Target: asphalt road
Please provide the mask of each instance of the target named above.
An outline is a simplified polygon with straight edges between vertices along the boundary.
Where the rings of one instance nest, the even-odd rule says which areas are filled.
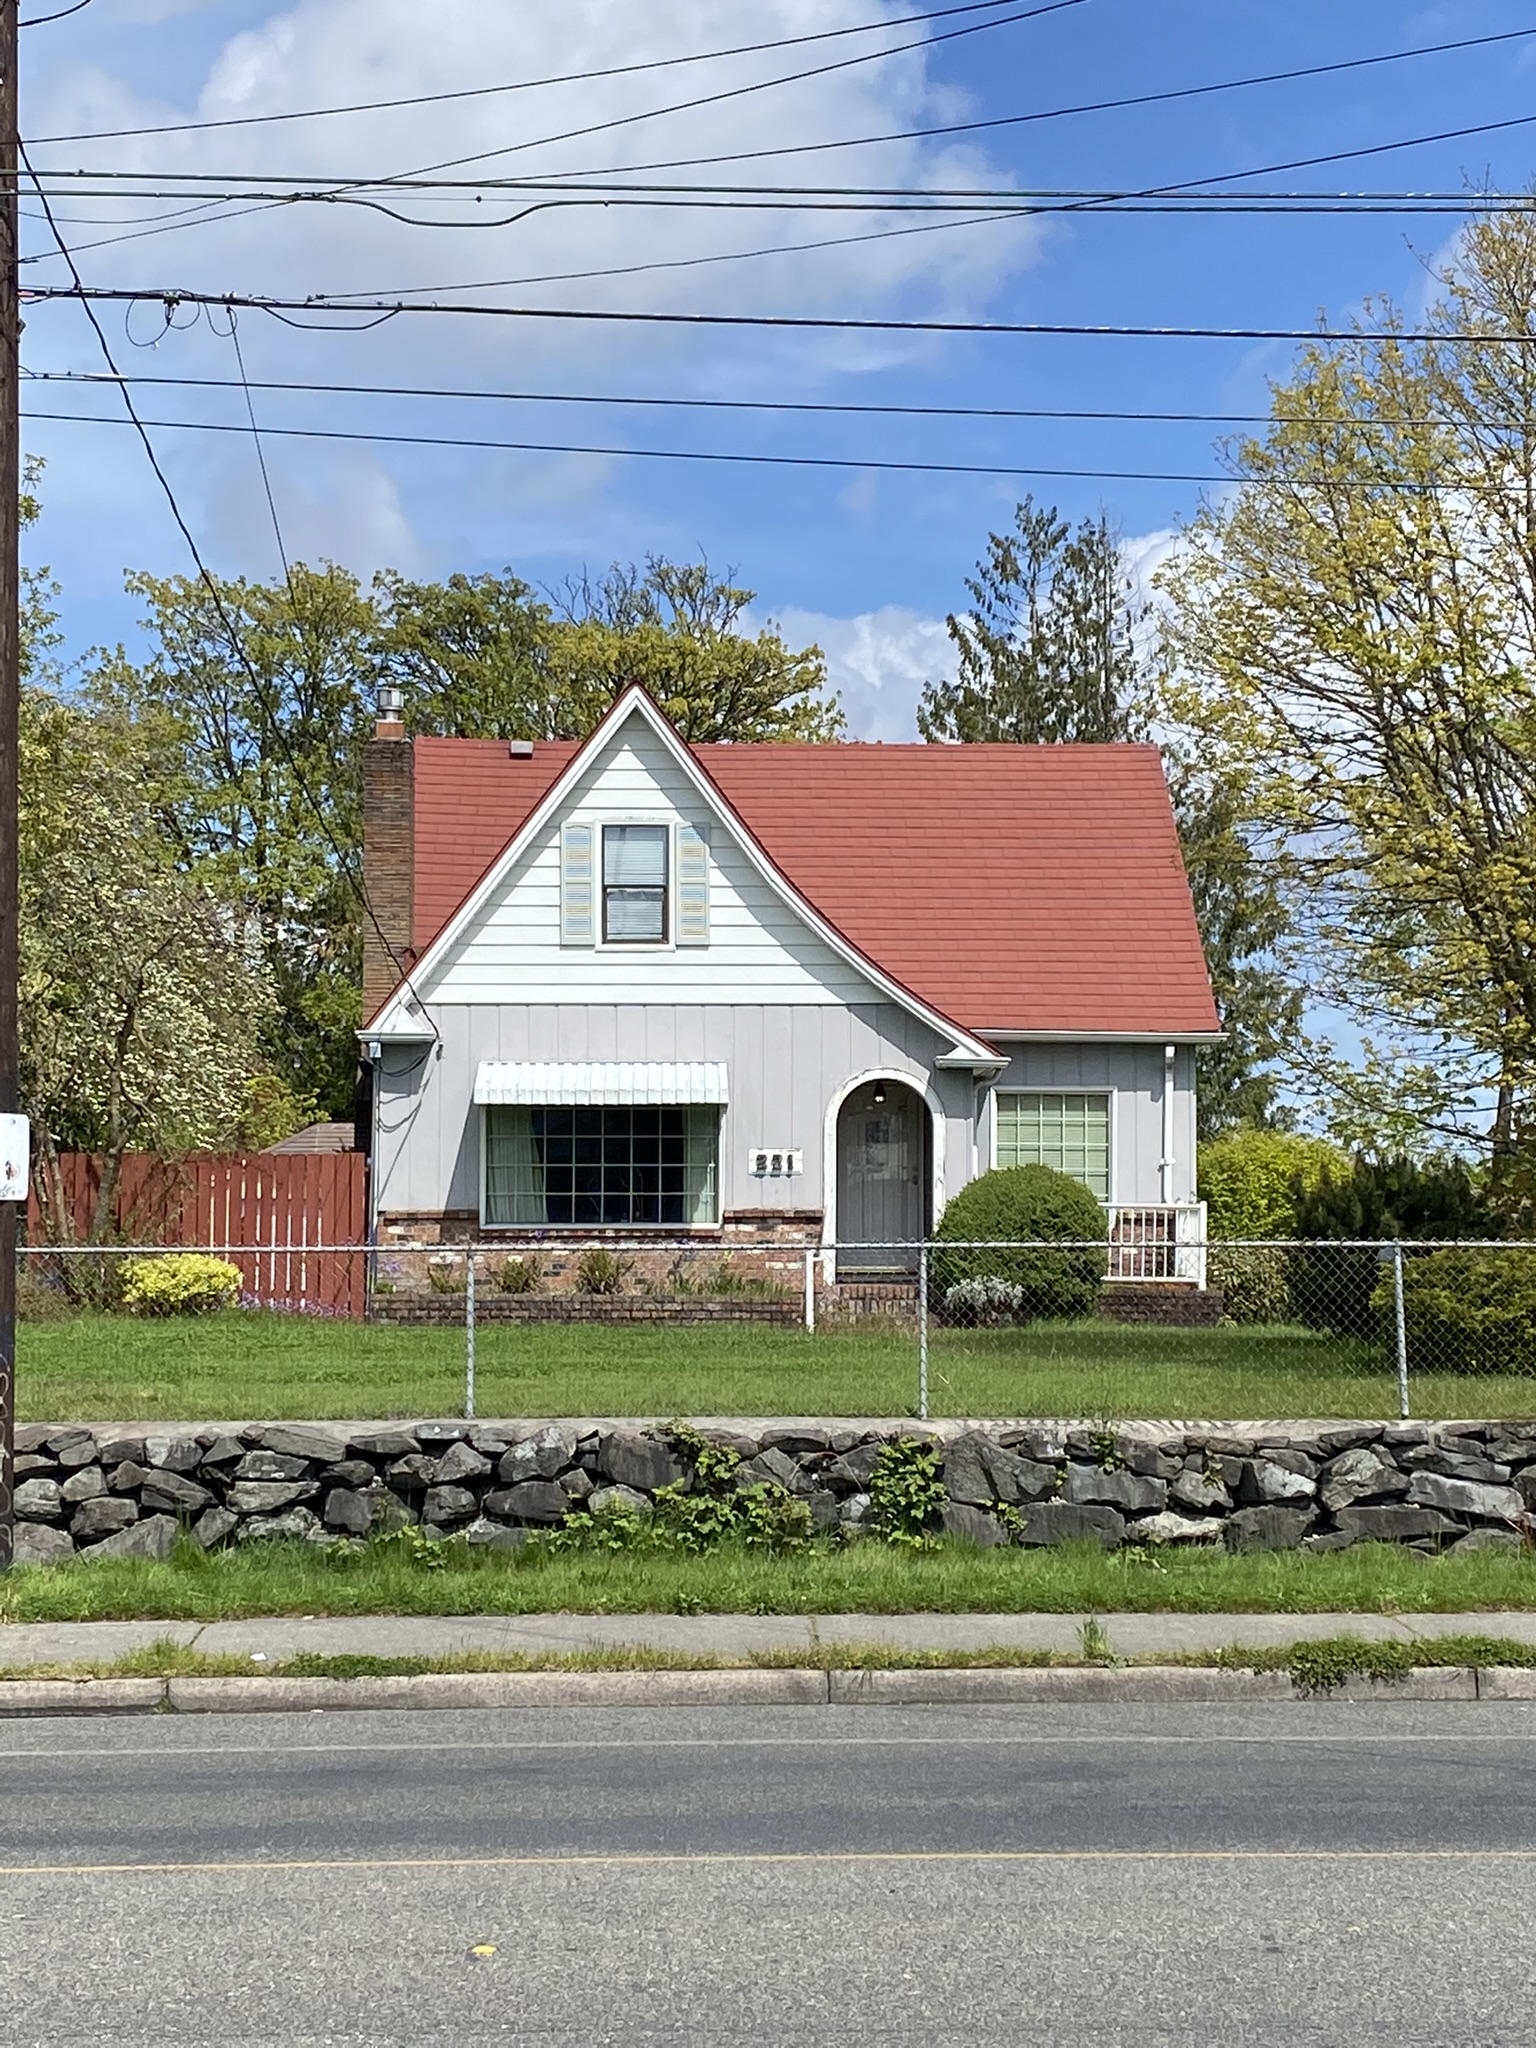
[[[1257,1708],[602,1710],[0,1723],[0,2039],[10,2048],[464,2048],[464,2044],[857,2043],[934,2048],[1158,2048],[1227,2041],[1249,2048],[1531,2048],[1536,2022],[1536,1705],[1406,1707],[1383,1703]]]

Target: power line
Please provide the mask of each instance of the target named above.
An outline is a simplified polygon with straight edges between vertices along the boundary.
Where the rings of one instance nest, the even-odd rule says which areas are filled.
[[[969,0],[969,4],[874,20],[846,27],[725,48],[488,86],[291,111],[30,138],[31,146],[251,127],[489,97],[572,83],[583,83],[810,44],[821,43],[957,15],[997,10],[1015,4],[1015,0]],[[91,0],[79,0],[74,12]]]
[[[627,167],[639,171],[685,168],[862,147],[1011,128],[1091,114],[1123,110],[1394,63],[1533,36],[1536,26],[1488,37],[1471,38],[1318,65],[1096,102],[1082,103],[1019,114],[857,137],[664,161]],[[571,173],[576,176],[600,175],[602,170]]]
[[[1326,416],[1307,413],[1223,413],[1106,409],[981,407],[797,400],[735,399],[634,394],[542,392],[342,383],[298,380],[249,380],[142,374],[113,377],[94,372],[24,371],[28,382],[109,385],[114,383],[184,389],[241,390],[312,394],[594,406],[613,406],[686,410],[925,418],[1233,426],[1283,424],[1409,429],[1444,424],[1431,418],[1400,417],[1363,422],[1347,416]],[[1526,424],[1489,418],[1481,423],[1493,430]]]
[[[1103,481],[1248,485],[1266,481],[1236,472],[1184,472],[1029,466],[1000,462],[969,464],[847,456],[791,455],[746,451],[697,450],[353,431],[330,428],[262,428],[263,434],[282,438],[457,449],[824,470]],[[1363,483],[1349,479],[1282,476],[1273,480],[1287,487],[1379,491],[1386,493],[1432,494],[1445,485],[1394,479]],[[150,420],[142,424],[165,430],[245,436],[251,431],[245,424],[178,420]],[[23,411],[22,418],[60,423],[116,426],[140,422],[71,413]],[[1458,478],[1454,489],[1474,488]]]
[[[249,655],[226,606],[217,582],[208,569],[147,431],[147,423],[141,418],[131,393],[118,370],[103,327],[89,298],[68,242],[54,220],[47,197],[39,191],[39,198],[62,257],[71,272],[80,302],[123,401],[127,419],[111,423],[133,427],[202,583],[210,596],[232,652],[254,692],[268,731],[284,756],[297,788],[314,815],[342,873],[351,881],[360,904],[405,987],[415,996],[408,971],[385,931],[368,897],[365,877],[356,871],[335,837],[325,810],[314,794],[272,704],[264,682]],[[18,143],[18,154],[29,178],[36,183],[25,145]],[[430,1016],[434,1037],[441,1036]]]
[[[304,313],[374,314],[386,319],[415,314],[554,321],[802,331],[943,333],[1001,337],[1183,339],[1310,342],[1337,345],[1389,340],[1410,343],[1446,340],[1445,334],[1423,329],[1335,330],[1312,328],[1211,327],[1116,324],[978,321],[498,306],[471,302],[417,304],[399,300],[339,301],[329,294],[295,298],[204,292],[174,288],[78,286],[31,287],[21,295],[28,302],[67,300],[138,304],[159,303],[172,313],[179,306],[210,306],[262,311],[277,316]],[[1479,335],[1484,343],[1536,343],[1536,331]]]
[[[81,11],[90,4],[92,0],[74,0],[74,4],[47,15],[18,20],[18,28],[26,28],[43,25],[66,18]]]

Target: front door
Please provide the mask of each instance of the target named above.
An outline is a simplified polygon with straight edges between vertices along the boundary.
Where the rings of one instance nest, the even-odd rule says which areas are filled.
[[[905,1248],[924,1235],[927,1108],[913,1089],[896,1082],[875,1082],[856,1089],[840,1108],[837,1132],[838,1192],[837,1237],[840,1244],[854,1248],[839,1256],[840,1270],[915,1271],[916,1253]]]

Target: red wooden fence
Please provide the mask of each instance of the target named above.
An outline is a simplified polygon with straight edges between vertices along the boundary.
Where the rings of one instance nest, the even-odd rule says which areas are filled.
[[[366,1305],[366,1253],[365,1161],[362,1154],[195,1154],[176,1159],[138,1153],[126,1156],[113,1207],[111,1235],[116,1242],[208,1249],[227,1255],[241,1270],[244,1296],[261,1306],[361,1317]],[[77,1243],[87,1235],[101,1188],[102,1160],[94,1155],[64,1154],[60,1163],[70,1234]],[[33,1245],[49,1241],[47,1223],[34,1186],[28,1213],[28,1239]]]

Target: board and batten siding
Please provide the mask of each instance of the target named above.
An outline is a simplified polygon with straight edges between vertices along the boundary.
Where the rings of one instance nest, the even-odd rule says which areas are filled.
[[[1153,1206],[1162,1203],[1160,1164],[1162,1155],[1165,1070],[1162,1043],[1011,1041],[998,1037],[999,1051],[1011,1053],[1010,1065],[993,1083],[998,1092],[1017,1090],[1102,1094],[1111,1096],[1111,1201],[1120,1206]],[[1181,1204],[1195,1199],[1195,1130],[1194,1047],[1180,1044],[1175,1049],[1172,1200]],[[989,1115],[984,1124],[982,1165],[990,1165],[994,1123]]]
[[[930,1086],[943,1106],[942,1173],[946,1191],[958,1190],[973,1174],[975,1090],[969,1073],[935,1072],[933,1062],[950,1043],[895,1004],[868,1001],[854,1005],[534,1002],[431,1005],[442,1047],[388,1046],[384,1049],[378,1106],[378,1146],[374,1199],[379,1215],[479,1211],[481,1113],[472,1100],[476,1070],[481,1061],[724,1061],[731,1098],[722,1121],[720,1162],[722,1209],[824,1209],[824,1136],[829,1105],[853,1077],[874,1071],[909,1076],[920,1092]],[[748,1153],[754,1147],[800,1149],[805,1172],[789,1179],[751,1176]]]
[[[617,945],[561,943],[561,820],[552,819],[437,963],[415,981],[426,1005],[500,1005],[513,990],[527,1003],[617,1005],[635,1002],[838,1006],[876,999],[874,985],[823,941],[759,875],[723,824],[708,833],[707,943]],[[644,720],[633,716],[617,729],[570,793],[562,818],[599,827],[604,822],[711,824],[700,798]],[[594,922],[601,931],[601,833],[593,832]],[[684,885],[699,887],[698,869],[685,859]],[[674,892],[673,940],[679,926]]]

